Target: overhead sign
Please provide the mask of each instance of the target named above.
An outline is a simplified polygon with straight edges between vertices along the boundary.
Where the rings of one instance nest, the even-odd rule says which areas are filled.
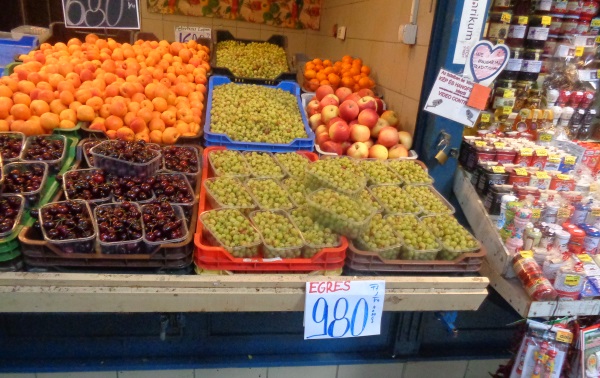
[[[474,44],[479,41],[486,18],[488,0],[471,0],[463,2],[463,8],[460,20],[460,24],[453,58],[453,64],[466,64],[469,52]]]
[[[469,77],[475,82],[481,85],[487,86],[491,84],[507,65],[510,55],[510,51],[509,47],[503,44],[494,45],[488,41],[479,41],[470,50],[465,68],[465,76]]]
[[[99,28],[122,29],[140,29],[140,21],[138,0],[62,0],[65,27],[70,28]]]
[[[211,28],[202,27],[175,26],[175,41],[183,43],[188,42],[192,40],[196,40],[200,38],[206,38],[211,39]]]
[[[385,294],[385,281],[325,281],[321,282],[307,282],[304,318],[304,339],[329,339],[379,335],[381,328],[381,319]]]
[[[443,69],[441,69],[435,82],[433,88],[425,105],[424,110],[437,115],[453,120],[469,127],[473,127],[480,113],[480,110],[467,105],[474,87],[476,84],[471,80]]]

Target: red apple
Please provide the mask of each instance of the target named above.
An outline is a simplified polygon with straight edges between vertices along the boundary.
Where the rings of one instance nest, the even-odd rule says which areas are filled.
[[[332,87],[328,85],[325,85],[321,86],[317,89],[315,94],[318,100],[321,101],[326,95],[330,94],[334,94],[334,91]]]
[[[321,114],[319,113],[317,113],[310,116],[309,121],[310,126],[313,131],[320,125],[322,124],[321,119]]]
[[[315,139],[316,143],[320,146],[324,143],[331,140],[330,139],[329,134],[326,132],[322,132],[318,134],[317,134]]]
[[[322,122],[327,124],[330,120],[334,118],[339,116],[339,109],[337,106],[333,105],[327,105],[321,110],[321,114],[322,118],[321,117]]]
[[[377,111],[380,116],[384,111],[384,104],[382,99],[377,97],[375,97],[375,100],[377,104]]]
[[[307,113],[310,117],[311,116],[317,112],[319,111],[320,107],[319,101],[317,100],[311,100],[307,105]]]
[[[338,106],[339,104],[339,99],[333,94],[328,94],[322,100],[321,99],[319,105],[320,103],[321,108],[323,108],[328,105],[333,105]]]
[[[342,150],[344,155],[347,155],[347,152],[350,147],[351,147],[352,143],[353,142],[347,141],[345,141],[341,143]]]
[[[350,129],[350,138],[355,142],[365,142],[369,140],[371,136],[370,135],[370,129],[366,126],[359,124],[354,124]]]
[[[368,96],[373,97],[374,97],[374,92],[370,89],[366,89],[360,89],[357,93],[362,97]]]
[[[335,95],[339,98],[339,101],[344,101],[346,98],[347,97],[352,94],[352,90],[350,88],[344,87],[340,87],[335,91]]]
[[[361,111],[358,116],[358,123],[362,124],[370,128],[373,128],[376,124],[379,118],[379,117],[375,110],[371,109],[366,109],[362,111]]]
[[[388,158],[388,151],[386,147],[379,144],[376,144],[369,148],[369,158],[374,158],[378,159],[385,160]]]
[[[382,113],[380,117],[388,122],[390,126],[394,126],[395,127],[399,125],[399,120],[398,116],[394,111],[390,110],[387,110]]]
[[[353,126],[354,124],[358,124],[358,120],[356,119],[353,120],[349,122],[349,126]]]
[[[408,156],[408,151],[403,145],[399,144],[394,146],[389,149],[388,158],[391,159],[395,159]]]
[[[314,131],[316,136],[323,132],[328,134],[328,127],[326,125],[320,124]]]
[[[338,143],[331,141],[327,141],[320,145],[321,150],[325,152],[332,152],[337,154],[338,155],[342,155],[343,151],[340,143]]]
[[[358,95],[358,93],[352,93],[352,94],[347,97],[346,97],[344,101],[349,100],[353,101],[357,103],[361,98],[363,96]]]
[[[346,152],[347,155],[354,158],[367,158],[369,155],[369,148],[365,143],[361,142],[356,142],[350,146]]]
[[[365,145],[369,148],[370,148],[374,145],[374,141],[371,139],[367,140],[369,141],[364,142]]]
[[[328,128],[336,122],[339,121],[344,121],[341,117],[337,116],[339,117],[335,117],[329,120],[329,122],[327,122],[327,126]]]
[[[340,117],[344,119],[345,121],[349,122],[357,118],[359,113],[359,108],[357,104],[353,101],[345,101],[340,105],[339,109],[340,113]]]
[[[394,127],[390,126],[386,126],[381,129],[378,136],[377,143],[382,145],[388,148],[395,146],[399,141],[398,131]]]
[[[359,109],[361,112],[366,109],[371,109],[375,111],[377,111],[377,104],[376,100],[372,97],[369,96],[363,97],[357,102]]]
[[[329,135],[332,141],[337,142],[343,142],[349,139],[350,135],[350,129],[346,122],[341,120],[334,123],[329,129]]]
[[[398,134],[400,143],[409,151],[412,146],[413,142],[413,138],[411,134],[405,131],[400,131]]]
[[[376,124],[370,131],[370,136],[375,139],[377,139],[379,136],[381,130],[386,127],[390,127],[384,124],[380,123],[378,124]]]

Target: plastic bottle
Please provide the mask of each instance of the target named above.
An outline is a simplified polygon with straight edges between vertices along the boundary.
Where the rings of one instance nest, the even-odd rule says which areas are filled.
[[[517,253],[513,258],[513,268],[517,276],[523,285],[526,291],[531,298],[538,301],[541,300],[553,300],[558,296],[548,279],[543,275],[542,270],[532,256],[524,253]]]

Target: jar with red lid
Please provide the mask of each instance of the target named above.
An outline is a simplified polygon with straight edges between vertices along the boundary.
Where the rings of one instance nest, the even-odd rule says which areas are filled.
[[[530,166],[532,161],[533,155],[533,149],[531,148],[521,148],[521,149],[517,151],[517,154],[514,160],[514,164],[518,165],[523,167]]]
[[[567,245],[569,252],[577,254],[583,253],[583,249],[584,241],[586,235],[585,231],[584,231],[577,227],[566,230],[571,234],[569,241]]]
[[[528,16],[513,16],[510,24],[505,44],[513,48],[523,47],[525,42],[525,37],[527,33],[528,21],[529,20]]]
[[[533,156],[531,162],[531,166],[537,168],[541,170],[543,170],[546,164],[547,158],[548,160],[548,155],[547,150],[546,150],[542,148],[539,148],[534,150]]]
[[[578,16],[566,16],[563,20],[562,26],[561,29],[561,34],[566,35],[572,35],[576,34],[578,25],[579,25],[579,20]]]
[[[545,190],[549,188],[551,182],[551,178],[550,176],[546,174],[542,174],[542,172],[535,172],[530,174],[530,181],[528,186],[535,187],[541,190]]]
[[[594,0],[586,0],[588,1],[584,1],[582,8],[581,16],[585,18],[590,18],[595,17],[598,13],[600,9],[600,1]]]
[[[496,159],[496,155],[495,150],[493,147],[489,146],[486,146],[482,147],[476,147],[477,157],[478,164],[479,163],[490,161],[495,161]]]
[[[551,16],[545,16],[535,15],[529,17],[527,33],[525,39],[525,47],[531,49],[543,49],[545,42],[548,37],[550,28],[548,27],[551,23]]]
[[[551,21],[549,33],[552,35],[557,35],[561,33],[564,16],[563,14],[552,14],[551,17]]]
[[[505,40],[508,34],[510,19],[511,21],[511,14],[504,12],[489,12],[489,23],[487,32],[486,39],[495,42],[500,39]]]
[[[503,147],[505,148],[496,148],[496,161],[500,164],[512,164],[517,154],[517,151],[512,148],[508,147]]]
[[[576,29],[576,34],[583,35],[587,34],[589,32],[591,24],[591,19],[582,17],[578,20],[578,25]]]
[[[519,187],[522,186],[528,186],[530,181],[530,174],[523,168],[507,168],[507,172],[509,173],[508,184]]]
[[[536,187],[528,186],[513,186],[513,192],[514,194],[518,199],[520,201],[524,200],[529,196],[533,197],[535,200],[539,200],[541,194],[540,190]]]
[[[552,4],[551,12],[553,13],[562,14],[566,14],[567,12],[568,0],[554,0]]]
[[[565,191],[573,191],[575,188],[575,180],[571,177],[567,175],[561,174],[556,174],[552,179],[550,185],[550,190]]]
[[[569,15],[578,16],[578,18],[581,14],[583,9],[583,1],[579,0],[569,0],[567,4],[567,14]]]

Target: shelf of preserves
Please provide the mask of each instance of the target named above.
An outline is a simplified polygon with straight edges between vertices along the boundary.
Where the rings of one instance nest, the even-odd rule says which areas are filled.
[[[304,311],[304,306],[306,282],[317,281],[370,280],[376,277],[331,277],[289,274],[281,275],[189,276],[112,274],[0,272],[0,311],[5,312],[202,312],[271,312]],[[478,309],[487,295],[488,278],[482,277],[437,277],[408,276],[404,277],[377,277],[386,281],[384,311],[465,311]]]

